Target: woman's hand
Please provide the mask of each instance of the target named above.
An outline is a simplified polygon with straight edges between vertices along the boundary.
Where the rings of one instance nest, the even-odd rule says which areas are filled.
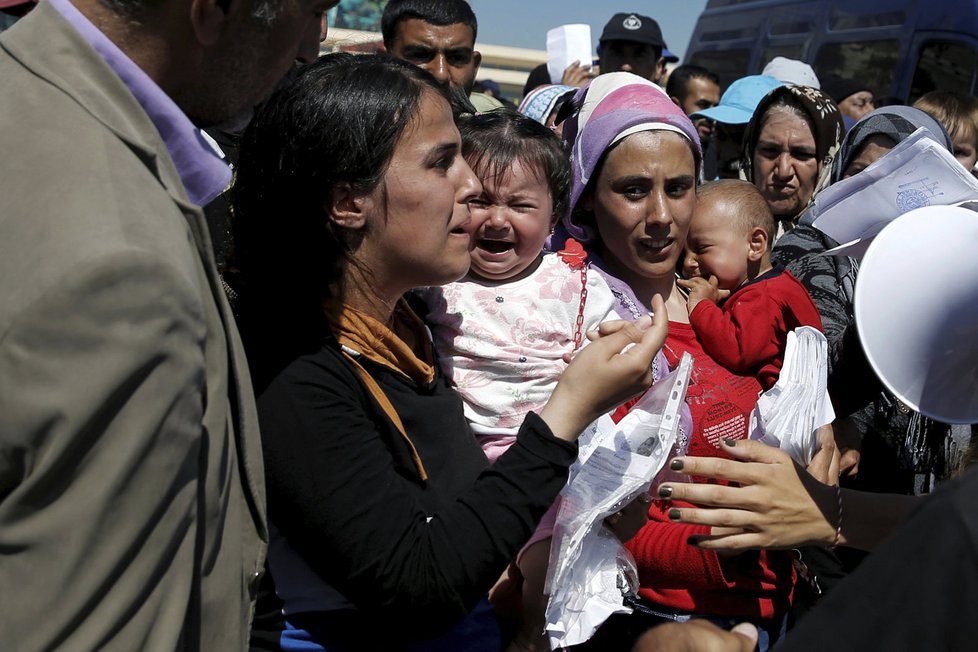
[[[816,430],[816,436],[818,448],[810,463],[806,469],[815,479],[824,484],[835,486],[839,483],[839,477],[841,470],[841,455],[836,443],[836,439],[833,433],[833,428],[831,424],[826,424]]]
[[[695,544],[702,548],[714,550],[743,550],[759,548],[790,548],[805,544],[830,545],[834,543],[838,516],[838,502],[835,488],[821,483],[794,462],[782,451],[755,441],[724,441],[724,450],[737,460],[699,457],[683,457],[672,461],[672,468],[686,474],[728,481],[741,486],[727,486],[714,484],[666,483],[659,486],[659,497],[680,500],[714,508],[675,508],[669,511],[670,518],[678,522],[713,526],[712,535],[698,539]]]
[[[540,412],[540,417],[547,423],[554,435],[569,441],[575,441],[583,430],[599,416],[608,412],[630,398],[648,389],[652,382],[651,361],[664,342],[668,331],[668,313],[661,297],[656,295],[651,302],[655,317],[643,317],[634,322],[619,321],[602,324],[597,333],[588,333],[589,345],[579,352],[563,373],[549,401]]]
[[[833,425],[836,444],[841,454],[840,467],[840,473],[850,477],[857,477],[861,457],[862,435],[855,420],[849,417],[836,419]]]

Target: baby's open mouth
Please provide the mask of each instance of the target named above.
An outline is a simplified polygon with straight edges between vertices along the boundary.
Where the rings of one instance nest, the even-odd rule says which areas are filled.
[[[513,247],[513,243],[504,241],[490,240],[480,239],[477,244],[479,248],[491,253],[503,253],[512,249]]]

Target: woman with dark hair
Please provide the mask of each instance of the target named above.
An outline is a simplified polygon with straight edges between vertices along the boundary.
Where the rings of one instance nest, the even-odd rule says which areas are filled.
[[[411,288],[458,280],[469,267],[468,202],[478,196],[481,187],[460,154],[460,141],[445,89],[420,68],[380,56],[332,55],[302,69],[295,82],[268,101],[244,135],[233,196],[241,328],[254,368],[265,460],[271,537],[268,569],[281,609],[269,608],[276,596],[268,592],[259,610],[274,617],[256,620],[255,644],[283,650],[499,650],[499,631],[484,596],[526,540],[566,480],[580,431],[601,413],[650,384],[649,363],[664,338],[665,320],[622,323],[586,348],[567,369],[544,408],[527,416],[514,444],[491,469],[465,422],[460,400],[434,361],[429,333],[402,296]]]
[[[775,88],[759,103],[747,128],[743,146],[742,169],[747,179],[761,191],[775,216],[777,229],[774,240],[797,225],[800,216],[818,191],[827,185],[832,164],[845,130],[838,109],[830,97],[815,88],[790,85]]]

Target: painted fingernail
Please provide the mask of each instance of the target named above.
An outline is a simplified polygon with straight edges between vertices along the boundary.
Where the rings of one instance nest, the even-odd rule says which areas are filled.
[[[658,494],[660,498],[667,499],[672,497],[673,493],[673,488],[669,486],[660,486],[658,490]]]
[[[731,447],[735,447],[736,445],[736,440],[731,439],[727,438],[723,438],[723,443],[727,446]]]
[[[674,471],[681,471],[684,467],[682,459],[673,459],[670,463],[670,469]]]
[[[691,536],[686,540],[687,545],[694,546],[699,546],[700,542],[705,538],[702,536]]]
[[[673,508],[669,510],[668,515],[669,519],[673,521],[679,521],[681,518],[681,510],[677,508]]]

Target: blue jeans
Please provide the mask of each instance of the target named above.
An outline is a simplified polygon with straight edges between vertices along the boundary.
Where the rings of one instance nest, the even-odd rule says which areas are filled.
[[[361,652],[382,645],[385,652],[453,652],[464,650],[468,652],[498,652],[501,648],[501,637],[494,611],[487,598],[483,598],[461,623],[436,638],[420,641],[398,641],[396,634],[384,629],[386,625],[381,619],[372,620],[368,613],[354,611],[338,612],[320,612],[287,617],[279,642],[283,652]],[[382,643],[370,637],[379,633],[390,638]]]

